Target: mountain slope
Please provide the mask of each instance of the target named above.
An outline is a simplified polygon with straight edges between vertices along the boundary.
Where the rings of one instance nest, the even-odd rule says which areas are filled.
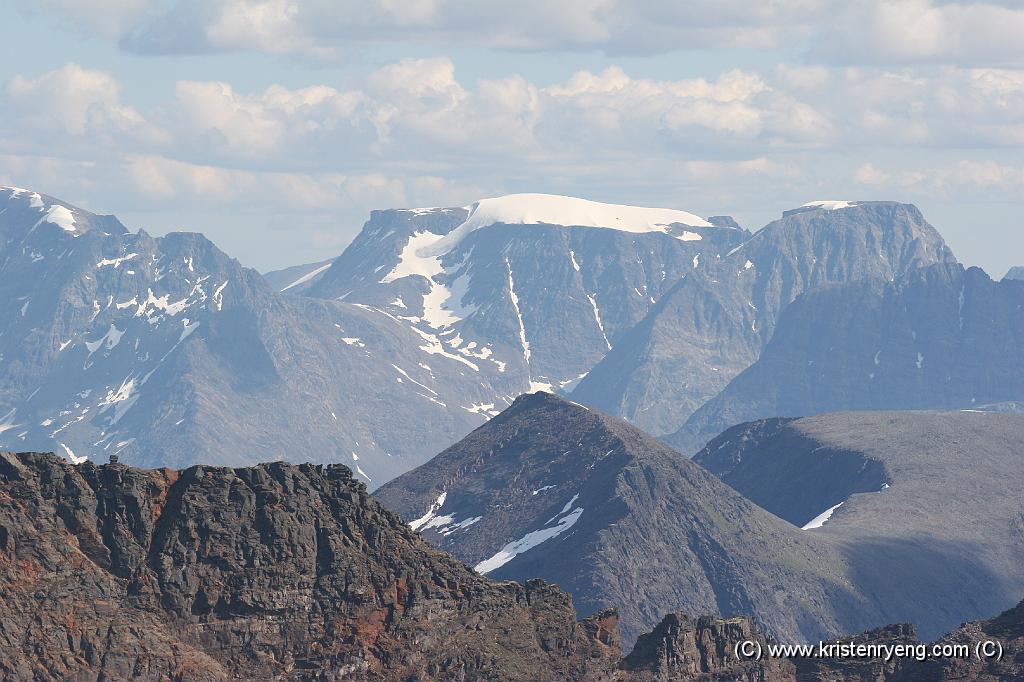
[[[619,655],[612,613],[577,623],[569,596],[538,580],[525,585],[489,581],[423,542],[392,514],[380,508],[344,466],[268,464],[248,469],[194,467],[183,471],[134,469],[121,465],[72,465],[52,455],[0,453],[0,583],[4,591],[4,608],[0,616],[0,670],[6,680],[99,679],[320,679],[403,680],[411,679],[610,680]]]
[[[304,264],[264,273],[263,278],[274,291],[298,294],[313,286],[333,262],[333,258],[316,263]]]
[[[583,611],[597,604],[619,608],[626,642],[658,623],[664,610],[731,615],[750,613],[785,642],[813,639],[883,623],[880,606],[858,595],[844,559],[828,541],[795,528],[748,502],[706,471],[626,423],[547,394],[539,393],[517,399],[513,406],[423,466],[384,485],[374,493],[382,503],[409,519],[425,538],[488,575],[508,579],[539,575],[566,588]]]
[[[933,592],[933,624],[917,621],[923,636],[932,638],[944,629],[936,621],[946,620],[946,629],[969,618],[1006,609],[1018,601],[1024,589],[1024,510],[1020,505],[1019,482],[1024,479],[1024,461],[1020,456],[1020,443],[1024,441],[1024,416],[983,412],[843,412],[796,419],[773,419],[738,425],[712,441],[693,459],[751,500],[797,526],[820,526],[814,531],[847,546],[859,569],[889,575],[891,581],[874,586],[882,598],[897,598],[911,579],[924,593],[952,580],[962,580],[957,588]],[[950,548],[952,561],[934,561],[936,547]]]
[[[297,450],[314,460],[349,462],[367,482],[380,482],[412,467],[481,423],[495,390],[478,378],[475,364],[445,352],[399,320],[353,304],[276,294],[256,272],[240,266],[200,235],[176,233],[156,240],[143,232],[131,234],[114,218],[94,215],[44,195],[6,188],[0,197],[0,446],[58,451],[69,457],[103,459],[116,452],[131,463],[182,466],[198,462],[242,464],[277,458]]]
[[[734,424],[766,417],[807,415],[842,410],[915,409],[956,409],[1023,400],[1024,388],[1024,283],[1014,280],[992,281],[982,270],[953,264],[941,264],[910,272],[892,281],[873,280],[822,289],[802,296],[785,311],[775,333],[759,360],[729,383],[723,391],[696,411],[681,429],[665,439],[682,452],[695,452],[708,440]]]
[[[571,394],[575,400],[618,415],[651,432],[659,434],[674,432],[698,407],[721,391],[731,379],[753,363],[772,336],[781,312],[801,293],[837,283],[873,279],[888,281],[930,264],[956,262],[940,236],[913,205],[890,202],[856,202],[838,209],[814,204],[786,213],[718,260],[709,253],[699,260],[701,266],[665,294],[640,323],[598,363]]]
[[[750,235],[729,222],[718,226],[683,211],[611,205],[552,195],[511,195],[479,201],[468,207],[375,211],[358,237],[306,293],[311,296],[361,303],[400,319],[453,354],[478,364],[494,388],[499,411],[516,395],[536,387],[571,388],[650,308],[654,302],[699,260],[729,251]]]

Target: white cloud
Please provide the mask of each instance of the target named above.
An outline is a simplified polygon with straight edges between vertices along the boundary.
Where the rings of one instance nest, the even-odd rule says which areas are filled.
[[[830,23],[823,26],[811,55],[830,61],[857,64],[902,64],[923,63],[1004,65],[1013,63],[1024,64],[1024,8],[1018,2],[1007,6],[989,2],[938,2],[931,0],[874,0],[844,3]]]
[[[128,50],[150,53],[191,53],[212,51],[255,50],[273,54],[294,53],[327,57],[336,56],[353,43],[394,42],[471,46],[513,50],[602,50],[608,53],[656,53],[680,48],[779,47],[809,34],[815,22],[836,6],[836,0],[782,0],[752,4],[744,0],[660,2],[656,0],[523,0],[513,3],[490,0],[224,0],[75,0],[47,0],[49,9],[107,37],[117,36]],[[104,25],[98,18],[108,11],[111,21]]]
[[[138,130],[146,125],[141,115],[133,108],[122,104],[120,98],[120,85],[111,75],[100,71],[85,69],[73,62],[34,79],[14,75],[1,92],[4,113],[17,120],[19,125],[43,132],[66,133],[72,135],[122,133]]]
[[[107,207],[134,206],[169,212],[186,207],[245,207],[269,221],[316,224],[317,243],[327,243],[325,227],[343,216],[350,234],[370,208],[466,203],[483,196],[512,191],[545,191],[714,212],[744,211],[738,204],[778,207],[781,198],[840,193],[852,182],[872,190],[871,196],[963,196],[971,192],[996,200],[1017,202],[1022,189],[1020,167],[1006,160],[1024,147],[1024,69],[929,67],[894,69],[771,66],[762,71],[735,69],[711,77],[662,80],[635,77],[620,67],[578,72],[558,83],[542,85],[519,76],[465,82],[447,57],[399,60],[345,86],[328,82],[297,89],[276,85],[248,92],[221,81],[181,81],[168,87],[165,100],[142,111],[111,74],[70,64],[46,73],[15,76],[0,88],[0,149],[9,181],[77,197],[110,197]]]

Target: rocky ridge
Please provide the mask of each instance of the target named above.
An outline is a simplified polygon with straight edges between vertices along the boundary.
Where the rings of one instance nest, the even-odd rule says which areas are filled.
[[[957,262],[939,234],[913,205],[890,202],[853,202],[840,208],[812,205],[788,212],[721,257],[705,252],[692,272],[685,274],[594,368],[571,394],[573,399],[622,417],[657,436],[675,431],[696,410],[726,387],[729,381],[756,361],[772,338],[781,315],[801,294],[837,284],[871,280],[886,282],[933,264]]]
[[[5,679],[122,679],[137,676],[153,679],[497,679],[611,679],[618,658],[614,613],[603,613],[577,624],[571,598],[559,589],[537,580],[524,584],[492,582],[423,542],[406,525],[374,502],[345,466],[266,464],[244,470],[198,466],[183,471],[134,469],[121,465],[72,464],[52,455],[0,453],[0,578],[4,607],[0,622],[0,670]]]

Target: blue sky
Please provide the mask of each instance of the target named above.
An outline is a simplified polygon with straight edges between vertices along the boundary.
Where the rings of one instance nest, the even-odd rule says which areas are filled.
[[[771,3],[590,0],[495,2],[480,0],[15,0],[0,26],[4,55],[0,72],[0,182],[27,186],[100,212],[115,212],[127,225],[158,234],[177,229],[202,231],[242,262],[262,270],[331,257],[342,250],[374,207],[464,205],[482,197],[518,191],[553,192],[613,202],[676,207],[703,215],[728,214],[755,230],[793,206],[817,199],[894,199],[916,203],[965,263],[982,266],[996,277],[1024,259],[1024,12],[1019,3],[906,0],[777,0]]]

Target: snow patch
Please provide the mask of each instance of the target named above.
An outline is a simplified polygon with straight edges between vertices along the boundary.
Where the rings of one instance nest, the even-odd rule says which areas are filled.
[[[593,310],[595,320],[604,342],[609,351],[612,347],[606,334],[595,297],[587,293],[587,298]]]
[[[223,292],[229,281],[225,280],[213,293],[212,298],[216,310],[221,311],[223,307]]]
[[[63,443],[58,443],[63,449],[68,459],[74,464],[80,464],[88,460],[88,456],[78,456],[74,453],[70,447]]]
[[[635,233],[661,232],[671,234],[671,226],[680,225],[691,227],[712,227],[712,224],[696,215],[685,211],[661,208],[651,208],[609,204],[571,197],[543,194],[513,194],[480,200],[468,207],[469,217],[431,248],[430,254],[437,255],[446,253],[469,234],[481,228],[496,224],[515,225],[545,224],[572,227],[602,228]],[[685,241],[702,239],[698,233],[688,231],[677,237]]]
[[[67,208],[61,205],[53,204],[48,210],[43,220],[57,226],[63,230],[78,236],[75,219],[73,213]]]
[[[18,427],[19,425],[13,422],[13,420],[16,414],[16,408],[12,408],[7,414],[0,418],[0,434]]]
[[[109,266],[111,266],[116,269],[123,263],[138,257],[138,253],[132,253],[121,257],[110,259],[103,259],[96,264],[97,269]]]
[[[854,202],[842,200],[819,200],[806,203],[801,206],[801,208],[813,207],[832,211],[851,207],[855,206],[857,202]]]
[[[509,259],[505,258],[507,270],[509,294],[518,323],[518,333],[525,361],[528,367],[530,361],[531,353],[519,304],[519,300],[515,290],[514,281]]]
[[[430,289],[423,297],[423,319],[431,328],[438,329],[457,323],[473,311],[463,310],[461,301],[469,282],[459,282],[464,275],[453,282],[452,290],[434,279],[445,274],[445,270],[440,261],[443,252],[435,253],[430,252],[431,247],[441,240],[443,236],[427,231],[421,231],[411,235],[399,255],[399,260],[392,270],[381,279],[379,283],[386,284],[408,276],[420,276],[427,280]]]
[[[483,414],[491,416],[495,416],[500,413],[495,408],[495,404],[493,403],[474,403],[467,407],[463,406],[462,409],[475,414]]]
[[[837,509],[844,504],[845,501],[827,509],[800,528],[806,530],[822,527],[832,516]]]
[[[409,523],[410,528],[414,530],[418,530],[423,526],[431,521],[435,517],[437,512],[442,508],[446,500],[447,495],[447,491],[443,491],[438,497],[425,514],[419,518]]]
[[[99,339],[92,342],[86,341],[85,345],[88,351],[89,356],[95,353],[100,347],[105,345],[107,351],[111,350],[117,346],[123,336],[124,332],[120,330],[112,323],[107,332]]]
[[[183,329],[179,338],[178,343],[184,341],[201,323],[197,321],[192,323],[188,318],[183,318]]]
[[[300,277],[280,290],[280,292],[285,292],[292,288],[308,282],[331,267],[334,261],[332,261],[314,269]]]
[[[573,526],[579,519],[584,511],[583,507],[577,507],[566,513],[567,508],[578,498],[578,494],[565,509],[546,523],[544,527],[526,534],[522,537],[507,544],[491,557],[475,565],[474,570],[481,574],[485,574],[495,570],[507,563],[519,555],[563,533]]]

